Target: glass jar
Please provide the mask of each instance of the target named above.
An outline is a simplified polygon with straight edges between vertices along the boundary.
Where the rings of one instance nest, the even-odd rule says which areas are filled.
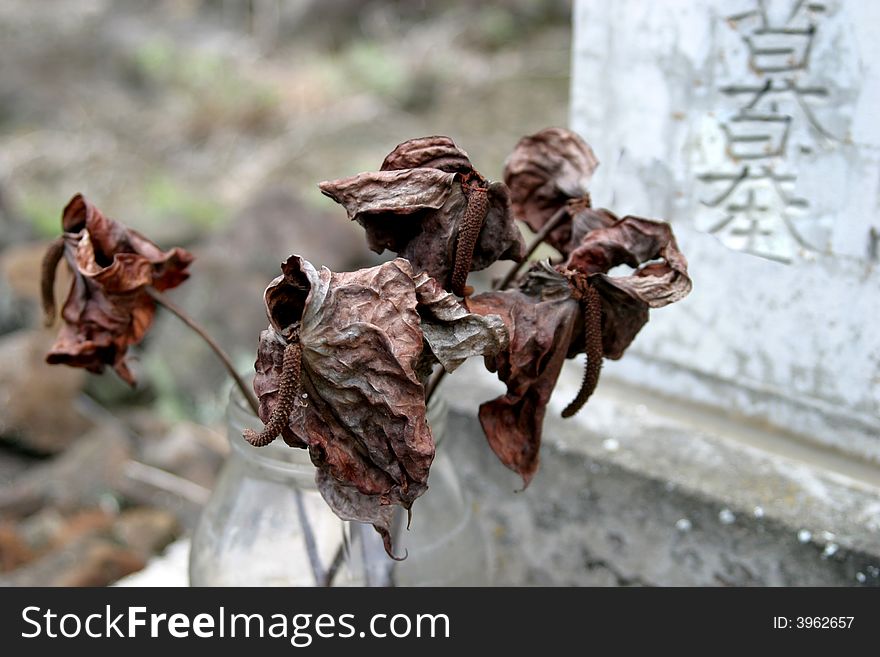
[[[406,513],[396,508],[394,549],[397,554],[407,553],[405,561],[393,562],[385,553],[378,533],[368,524],[341,521],[325,503],[314,483],[314,469],[306,450],[290,448],[280,438],[264,448],[254,448],[241,438],[244,427],[259,428],[260,422],[243,401],[239,391],[233,390],[227,412],[228,437],[232,450],[199,521],[192,542],[189,567],[190,583],[194,586],[326,586],[329,572],[333,572],[332,586],[477,586],[490,584],[490,562],[488,545],[469,498],[461,487],[450,458],[441,447],[446,429],[447,409],[439,395],[428,409],[428,417],[438,449],[430,472],[428,491],[414,503],[411,528],[406,530]]]

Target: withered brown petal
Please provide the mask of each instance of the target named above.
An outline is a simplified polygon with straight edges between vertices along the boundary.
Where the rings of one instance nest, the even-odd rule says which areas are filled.
[[[283,272],[265,292],[271,327],[263,333],[256,368],[255,390],[261,401],[261,418],[266,422],[273,407],[272,395],[277,395],[280,367],[279,352],[283,352],[290,323],[300,322],[303,392],[308,396],[292,415],[284,438],[291,444],[308,446],[313,463],[328,476],[372,498],[375,509],[394,503],[407,508],[426,490],[428,473],[434,453],[433,438],[425,417],[424,391],[414,369],[424,347],[412,270],[408,262],[399,258],[380,266],[349,273],[332,273],[324,267],[319,271],[303,259],[293,255],[284,265]],[[373,518],[380,533],[384,515]],[[338,496],[327,500],[332,505]]]
[[[595,230],[611,226],[618,222],[620,218],[612,212],[603,208],[577,207],[572,209],[570,228],[570,239],[567,245],[558,250],[566,256],[579,246],[587,234]]]
[[[386,157],[381,166],[381,170],[394,170],[418,168],[432,168],[454,173],[467,173],[473,170],[467,153],[458,147],[451,138],[444,136],[431,136],[408,140],[400,144]]]
[[[430,168],[399,170],[363,173],[352,177],[319,183],[322,192],[344,206],[349,216],[365,228],[368,244],[373,251],[380,253],[387,249],[410,261],[416,272],[423,271],[440,282],[445,289],[450,289],[460,224],[467,207],[467,200],[457,175]],[[473,253],[471,271],[484,269],[499,259],[523,260],[526,245],[510,214],[507,187],[501,183],[492,183],[488,190],[489,209]]]
[[[319,183],[322,193],[344,206],[350,219],[360,222],[367,230],[368,243],[371,249],[379,253],[386,249],[398,252],[423,229],[418,223],[423,220],[427,211],[437,211],[444,207],[453,193],[461,190],[454,174],[430,168],[367,172],[345,178]],[[463,203],[463,194],[460,198],[458,204]]]
[[[468,358],[475,356],[493,357],[508,345],[508,332],[500,316],[490,314],[486,315],[471,313],[455,296],[443,289],[437,281],[423,272],[415,277],[417,302],[425,341],[431,353],[447,372],[452,372]]]
[[[692,283],[687,272],[687,261],[679,250],[670,224],[631,216],[627,216],[612,225],[587,232],[563,266],[590,276],[590,281],[599,291],[603,304],[603,346],[606,358],[618,359],[647,320],[649,308],[658,308],[680,300],[691,291]],[[636,269],[630,276],[608,276],[608,271],[622,263]]]
[[[397,561],[403,559],[394,555],[391,535],[393,516],[393,507],[381,503],[378,497],[361,494],[355,487],[343,483],[335,479],[324,470],[317,470],[315,477],[317,487],[322,496],[337,516],[346,521],[354,521],[372,524],[374,528],[382,538],[386,553]]]
[[[561,128],[548,128],[521,139],[505,163],[504,180],[509,187],[514,216],[526,222],[532,230],[537,231],[571,200],[584,197],[588,194],[589,184],[598,162],[590,146],[574,132]],[[550,233],[546,241],[561,251],[568,244],[571,234],[570,221],[566,221]]]
[[[159,290],[175,287],[188,278],[187,268],[194,258],[186,250],[175,248],[164,252],[142,235],[107,217],[81,195],[75,195],[65,208],[62,218],[64,232],[64,256],[73,274],[73,281],[61,313],[63,323],[55,344],[47,356],[47,362],[85,368],[98,374],[108,365],[114,368],[122,379],[133,386],[134,379],[125,362],[128,347],[141,341],[153,320],[155,305],[145,288],[152,286]]]
[[[324,267],[319,271],[299,256],[291,256],[282,266],[282,274],[269,285],[264,296],[271,326],[261,334],[254,387],[260,401],[260,417],[266,423],[278,405],[284,352],[296,326],[302,351],[301,379],[305,396],[290,416],[282,435],[288,445],[307,447],[319,473],[319,485],[327,501],[341,517],[374,523],[391,555],[388,505],[396,504],[408,509],[425,490],[435,448],[427,422],[424,389],[416,370],[427,356],[452,370],[468,356],[494,354],[506,344],[506,330],[500,318],[470,315],[459,301],[424,273],[414,276],[410,262],[399,258],[382,265],[349,273],[333,273]]]
[[[527,487],[537,469],[543,422],[547,405],[567,354],[579,308],[564,277],[540,264],[530,272],[527,282],[521,289],[487,293],[474,296],[467,300],[469,310],[481,314],[497,314],[502,318],[509,331],[509,346],[493,358],[485,359],[488,370],[497,371],[499,379],[507,385],[507,393],[480,406],[479,417],[490,446],[502,463],[519,474]]]

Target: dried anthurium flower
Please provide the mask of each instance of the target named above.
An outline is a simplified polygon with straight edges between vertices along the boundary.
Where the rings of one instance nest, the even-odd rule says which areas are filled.
[[[254,388],[260,403],[260,416],[266,426],[263,432],[246,431],[244,437],[255,446],[267,445],[280,435],[290,447],[306,447],[317,470],[316,481],[325,500],[341,518],[372,523],[382,538],[391,556],[391,504],[408,509],[427,488],[428,473],[434,454],[434,442],[426,418],[424,380],[438,361],[449,371],[472,355],[492,356],[507,345],[507,333],[501,318],[471,314],[433,279],[423,273],[415,274],[409,262],[400,258],[376,267],[345,273],[333,273],[325,268],[318,270],[296,254],[282,264],[282,274],[269,285],[264,295],[270,327],[261,334],[255,369]]]
[[[564,128],[548,128],[520,140],[504,164],[504,180],[509,188],[512,207],[516,218],[523,220],[535,233],[552,221],[557,224],[544,240],[565,255],[572,240],[572,220],[581,214],[581,223],[588,221],[596,228],[613,223],[617,218],[605,210],[592,209],[589,187],[593,174],[599,163],[590,146],[577,134]]]
[[[369,247],[379,254],[387,249],[410,261],[416,271],[424,271],[460,297],[471,292],[466,283],[469,272],[484,269],[499,259],[521,261],[525,252],[523,240],[511,214],[508,189],[503,183],[487,181],[472,165],[467,154],[448,137],[434,136],[407,141],[396,147],[386,158],[379,171],[362,173],[351,177],[320,183],[322,192],[344,206],[349,216],[365,228]]]
[[[649,318],[649,309],[662,307],[681,300],[689,294],[692,288],[692,282],[688,274],[686,258],[679,249],[669,223],[628,216],[611,225],[593,230],[581,229],[576,218],[573,233],[583,235],[559,270],[587,277],[590,285],[596,289],[601,300],[603,352],[606,358],[619,359]],[[608,275],[609,270],[624,264],[633,270],[630,274],[619,276]]]
[[[467,302],[469,310],[481,314],[497,314],[503,319],[509,330],[509,347],[494,356],[485,357],[487,369],[498,373],[499,379],[508,385],[506,394],[480,406],[479,417],[490,446],[502,463],[522,476],[525,486],[529,483],[538,466],[541,431],[547,404],[573,339],[579,303],[573,299],[567,279],[544,263],[534,266],[519,289],[491,292],[472,296]]]
[[[504,464],[521,475],[526,486],[537,470],[543,418],[565,358],[587,353],[587,364],[582,387],[575,400],[562,412],[565,417],[573,415],[582,407],[597,384],[603,357],[618,359],[648,319],[648,311],[682,299],[691,291],[686,260],[678,249],[669,224],[628,216],[606,227],[590,230],[574,225],[573,232],[584,236],[565,262],[555,268],[541,262],[528,272],[519,289],[476,295],[467,300],[470,311],[500,315],[509,329],[509,347],[485,361],[507,386],[506,394],[480,406],[480,420],[492,449]],[[627,276],[608,276],[611,269],[624,263],[635,270]]]
[[[106,366],[111,366],[123,380],[134,386],[135,380],[125,361],[128,347],[140,342],[153,321],[156,305],[146,289],[151,287],[161,291],[175,287],[188,278],[187,269],[194,257],[181,247],[164,251],[141,234],[105,216],[82,195],[76,194],[65,207],[62,217],[63,235],[51,244],[44,258],[41,285],[47,324],[54,322],[55,308],[53,287],[56,268],[63,257],[73,274],[72,284],[61,312],[63,322],[56,342],[47,356],[47,363],[81,367],[100,374]]]

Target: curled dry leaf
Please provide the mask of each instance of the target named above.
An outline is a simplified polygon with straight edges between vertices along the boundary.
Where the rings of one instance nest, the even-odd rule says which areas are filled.
[[[540,263],[531,270],[521,288],[475,295],[467,301],[469,310],[481,314],[497,314],[502,318],[509,332],[509,347],[495,355],[486,358],[487,369],[498,373],[498,378],[508,386],[505,395],[480,405],[479,418],[490,446],[502,463],[519,474],[527,487],[538,466],[542,427],[547,405],[572,341],[580,304],[574,299],[566,277]]]
[[[510,334],[509,347],[485,362],[507,386],[506,394],[480,406],[480,421],[493,451],[505,465],[519,473],[527,486],[537,468],[543,418],[565,358],[587,352],[589,356],[581,392],[562,414],[571,417],[589,397],[598,379],[602,356],[617,360],[648,319],[648,311],[682,299],[692,289],[685,258],[678,249],[670,225],[630,216],[611,224],[589,230],[577,228],[584,235],[565,263],[554,269],[543,263],[534,266],[519,289],[478,295],[468,299],[468,308],[477,313],[493,313],[502,316]],[[621,263],[635,268],[628,276],[608,276],[609,271]],[[583,219],[604,224],[611,214]]]
[[[467,272],[484,269],[499,259],[522,260],[526,247],[511,215],[507,186],[502,183],[486,181],[471,165],[466,153],[462,151],[447,137],[438,136],[412,140],[399,145],[384,161],[381,170],[321,183],[322,192],[344,206],[350,218],[365,227],[369,247],[378,253],[388,250],[410,261],[417,272],[423,271],[440,282],[443,288],[464,295]]]
[[[325,499],[340,517],[373,523],[391,553],[388,505],[397,504],[407,509],[426,490],[429,469],[434,455],[434,442],[426,418],[425,395],[419,365],[428,360],[452,368],[469,356],[494,354],[506,345],[506,331],[499,317],[473,316],[426,274],[415,275],[409,262],[399,258],[385,264],[355,272],[333,273],[324,267],[319,271],[299,256],[291,256],[282,266],[282,274],[271,283],[264,294],[270,327],[262,333],[257,357],[254,387],[260,402],[260,418],[269,425],[280,407],[287,416],[280,433],[289,446],[308,447],[312,461],[319,470],[318,485]],[[293,405],[285,397],[285,357],[293,340],[298,344],[301,387]]]
[[[188,278],[187,268],[194,258],[189,252],[179,248],[164,251],[141,234],[105,216],[79,193],[65,207],[62,218],[63,236],[63,256],[73,275],[73,281],[61,313],[63,323],[56,341],[46,359],[51,364],[65,364],[99,373],[109,364],[125,382],[134,385],[134,377],[124,362],[128,347],[141,341],[153,320],[156,307],[146,288],[152,287],[160,291],[175,287]],[[44,262],[42,289],[47,316],[54,316],[53,283],[59,250],[51,248]]]
[[[497,353],[508,346],[508,333],[504,323],[497,315],[484,313],[476,314],[468,312],[467,308],[452,295],[445,291],[436,280],[421,272],[414,279],[421,325],[430,360],[439,363],[448,372],[452,372],[470,357]]]
[[[587,276],[599,293],[602,303],[603,325],[603,348],[605,357],[618,360],[641,328],[648,320],[648,309],[662,307],[682,299],[691,291],[692,283],[688,275],[686,258],[678,248],[671,226],[667,223],[628,216],[611,225],[586,232],[577,247],[572,250],[563,267]],[[631,274],[624,276],[609,276],[607,272],[619,265],[627,265],[635,270]]]
[[[571,238],[571,218],[578,212],[590,206],[589,185],[593,174],[599,163],[589,145],[574,132],[561,128],[548,128],[521,139],[505,163],[504,180],[510,190],[511,202],[515,217],[524,221],[536,233],[560,211],[569,215],[559,226],[550,232],[545,242],[564,252]]]
[[[584,206],[577,207],[569,206],[571,211],[570,220],[570,237],[568,243],[559,250],[566,256],[579,246],[589,232],[611,226],[618,222],[620,218],[612,212],[603,208],[595,208]]]
[[[473,170],[468,154],[457,146],[451,138],[438,135],[408,140],[400,144],[386,157],[381,166],[381,170],[397,170],[419,168],[432,168],[447,172],[467,174]]]

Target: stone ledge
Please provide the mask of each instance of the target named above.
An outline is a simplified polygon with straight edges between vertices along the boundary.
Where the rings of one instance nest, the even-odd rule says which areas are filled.
[[[577,365],[565,369],[545,423],[545,441],[541,468],[527,492],[513,494],[521,485],[517,477],[500,465],[488,449],[475,417],[476,405],[503,390],[493,376],[470,362],[443,387],[452,408],[449,441],[466,483],[483,512],[495,552],[498,584],[661,585],[880,585],[880,468],[832,452],[820,451],[762,427],[738,423],[703,409],[683,407],[605,377],[594,397],[575,420],[563,421],[558,412],[575,393],[580,376]]]

